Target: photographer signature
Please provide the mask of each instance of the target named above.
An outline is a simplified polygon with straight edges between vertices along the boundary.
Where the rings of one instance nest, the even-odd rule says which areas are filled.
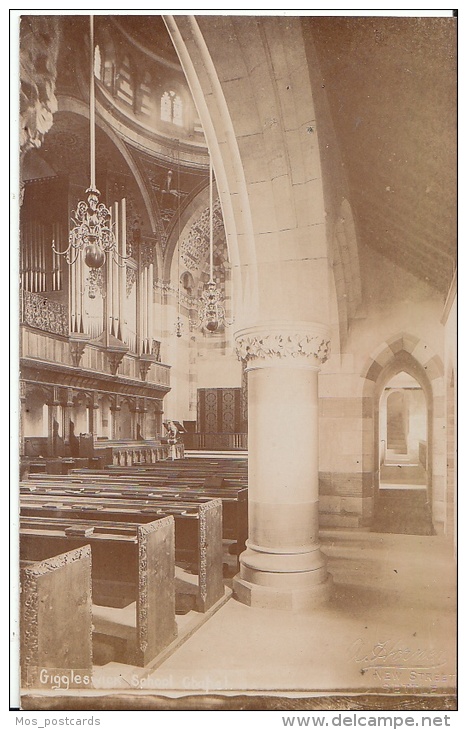
[[[349,649],[349,660],[353,660],[358,664],[364,665],[368,668],[400,667],[413,668],[432,668],[444,666],[446,662],[446,656],[444,650],[432,648],[426,649],[411,649],[398,640],[379,641],[368,647],[368,642],[359,638],[353,642]]]

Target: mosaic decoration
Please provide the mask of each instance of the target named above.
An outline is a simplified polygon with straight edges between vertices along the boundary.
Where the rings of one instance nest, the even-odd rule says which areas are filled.
[[[207,207],[196,222],[191,227],[187,237],[182,241],[180,249],[181,253],[181,260],[186,268],[190,271],[197,269],[206,257],[209,249],[209,207]],[[214,233],[224,229],[222,214],[219,199],[213,203],[213,229]]]

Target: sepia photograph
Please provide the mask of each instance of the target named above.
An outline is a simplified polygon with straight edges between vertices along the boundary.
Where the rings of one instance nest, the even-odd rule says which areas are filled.
[[[17,394],[17,449],[13,472],[11,525],[19,544],[13,567],[13,709],[21,711],[226,711],[337,712],[342,725],[347,712],[422,712],[446,726],[457,707],[457,388],[458,44],[456,11],[353,11],[144,11],[130,10],[10,10],[12,111],[14,206],[10,281],[18,316],[13,335],[19,350],[12,377]]]

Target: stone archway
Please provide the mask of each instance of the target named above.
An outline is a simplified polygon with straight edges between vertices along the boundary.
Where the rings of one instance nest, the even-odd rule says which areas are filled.
[[[417,337],[404,333],[399,333],[380,345],[367,361],[362,373],[364,380],[362,395],[364,404],[371,403],[373,471],[371,493],[368,497],[370,501],[370,512],[373,516],[380,458],[379,439],[379,403],[381,394],[385,384],[392,376],[404,371],[415,378],[424,390],[427,408],[427,480],[428,498],[431,508],[435,527],[442,525],[444,531],[445,513],[445,460],[442,455],[445,451],[444,387],[443,366],[441,359],[430,347]]]
[[[236,319],[239,329],[263,321],[306,320],[329,323],[328,292],[329,270],[319,144],[311,86],[299,18],[290,18],[285,26],[278,18],[263,18],[260,25],[254,19],[239,16],[223,17],[223,34],[219,35],[215,16],[164,16],[165,22],[179,56],[201,119],[212,158],[226,231],[236,300]]]
[[[232,271],[238,357],[244,361],[248,379],[249,487],[250,532],[246,550],[240,558],[241,570],[234,587],[237,597],[246,604],[292,610],[315,605],[329,598],[330,580],[318,538],[318,370],[328,356],[330,343],[329,306],[332,272],[329,261],[318,131],[300,19],[291,17],[285,25],[279,18],[222,17],[223,35],[219,34],[216,16],[165,16],[165,22],[177,51],[199,113],[211,155],[221,203]]]

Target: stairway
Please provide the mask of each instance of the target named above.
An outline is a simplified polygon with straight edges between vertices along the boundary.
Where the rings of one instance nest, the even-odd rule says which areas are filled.
[[[397,454],[407,454],[407,446],[406,441],[402,438],[393,438],[389,441],[388,439],[388,446],[387,448]]]
[[[399,464],[382,464],[380,472],[380,484],[395,485],[405,484],[408,485],[426,485],[426,473],[421,464],[409,464],[401,463]]]
[[[402,417],[398,414],[388,419],[387,428],[387,448],[398,454],[407,454],[407,442]]]
[[[431,535],[435,534],[432,522],[431,510],[427,500],[427,489],[413,489],[407,488],[403,489],[392,488],[388,489],[380,489],[375,507],[375,514],[371,531],[396,534]]]

